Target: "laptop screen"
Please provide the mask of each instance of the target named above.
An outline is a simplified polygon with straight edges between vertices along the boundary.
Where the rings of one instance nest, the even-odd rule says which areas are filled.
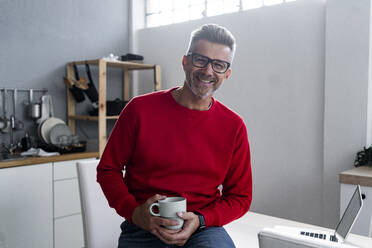
[[[362,206],[362,201],[360,189],[360,188],[359,184],[353,194],[352,198],[351,198],[347,207],[345,210],[340,222],[339,222],[335,231],[338,234],[344,239],[345,239],[351,228]]]

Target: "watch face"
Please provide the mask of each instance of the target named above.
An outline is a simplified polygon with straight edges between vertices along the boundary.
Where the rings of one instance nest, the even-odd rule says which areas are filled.
[[[204,216],[200,215],[198,215],[199,221],[200,224],[199,229],[201,229],[205,228],[205,221]]]

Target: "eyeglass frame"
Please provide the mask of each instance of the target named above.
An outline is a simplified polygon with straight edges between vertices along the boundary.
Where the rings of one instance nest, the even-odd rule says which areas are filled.
[[[201,54],[192,52],[188,52],[187,55],[187,56],[191,56],[191,59],[192,65],[198,68],[205,68],[209,65],[207,64],[211,64],[212,70],[217,73],[219,74],[223,74],[227,72],[231,65],[231,63],[223,60],[216,59],[212,59],[208,57]],[[193,57],[194,59],[193,55],[201,56],[202,57],[207,59],[209,61],[204,65],[206,66],[201,67],[194,64]],[[226,70],[223,72],[219,72],[214,69],[213,62],[216,62],[214,61],[219,62],[226,63],[227,65]]]

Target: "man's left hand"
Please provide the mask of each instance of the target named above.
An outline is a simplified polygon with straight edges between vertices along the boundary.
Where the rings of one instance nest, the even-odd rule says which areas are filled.
[[[182,213],[178,213],[178,216],[183,219],[184,219],[184,224],[181,230],[170,230],[163,228],[159,230],[158,230],[160,238],[164,243],[170,244],[174,244],[179,246],[183,246],[194,232],[198,229],[200,224],[198,216],[192,212],[186,212]]]

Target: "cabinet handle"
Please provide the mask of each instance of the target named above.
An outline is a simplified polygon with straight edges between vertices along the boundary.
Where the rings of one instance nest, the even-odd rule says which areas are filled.
[[[365,194],[361,194],[363,201],[366,197],[366,195]]]

